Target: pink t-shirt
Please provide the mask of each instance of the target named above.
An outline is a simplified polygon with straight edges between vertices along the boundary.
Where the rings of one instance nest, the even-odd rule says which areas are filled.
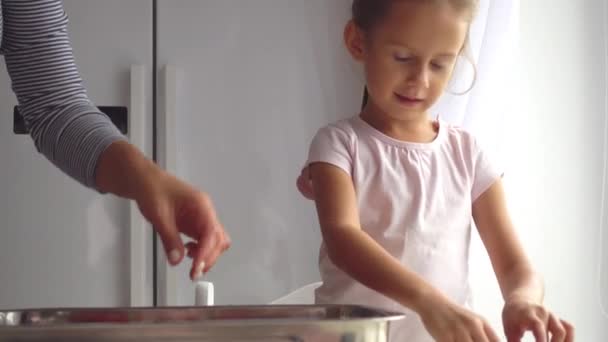
[[[412,143],[393,139],[374,128],[357,116],[326,126],[318,131],[311,144],[307,163],[324,162],[337,166],[350,176],[355,188],[362,229],[405,266],[421,276],[456,302],[467,306],[470,293],[468,278],[468,257],[472,220],[472,203],[502,175],[490,161],[470,133],[439,120],[437,137],[431,143]],[[355,304],[371,306],[406,313],[408,317],[391,327],[391,340],[432,341],[416,314],[388,298],[359,283],[335,266],[330,260],[323,243],[318,258],[323,285],[316,290],[316,302],[320,304]]]

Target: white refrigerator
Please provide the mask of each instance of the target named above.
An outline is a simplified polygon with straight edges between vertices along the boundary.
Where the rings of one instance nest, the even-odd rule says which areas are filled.
[[[152,304],[153,278],[152,231],[146,227],[138,216],[131,217],[131,209],[128,202],[111,196],[101,196],[68,178],[36,152],[32,139],[28,135],[14,134],[14,107],[17,103],[11,88],[5,65],[2,60],[0,75],[0,102],[2,106],[0,142],[0,154],[3,158],[0,169],[0,216],[2,221],[0,239],[0,308],[78,306],[122,306],[134,303],[143,305]],[[70,19],[69,31],[78,65],[90,96],[96,105],[126,108],[133,121],[130,131],[135,142],[151,157],[153,143],[152,128],[153,2],[146,0],[119,1],[67,0],[64,5]],[[133,259],[139,264],[132,268],[130,264],[132,245],[139,246],[138,251],[149,255]],[[131,242],[131,231],[140,234],[137,241]],[[138,289],[131,295],[131,283]]]
[[[362,93],[362,79],[341,46],[343,25],[349,14],[349,1],[304,1],[264,0],[260,1],[136,0],[64,0],[64,6],[70,19],[69,31],[77,63],[92,101],[99,107],[124,107],[128,113],[128,134],[133,142],[178,176],[209,193],[234,244],[203,279],[214,283],[216,304],[264,304],[302,286],[318,281],[317,260],[320,236],[313,204],[296,193],[295,181],[314,132],[325,123],[356,113]],[[160,242],[155,242],[151,227],[139,216],[136,206],[113,196],[101,196],[69,179],[37,153],[29,135],[14,134],[13,107],[17,104],[4,69],[0,74],[0,99],[5,111],[1,116],[0,153],[5,159],[0,168],[0,216],[3,224],[0,239],[0,309],[42,307],[193,305],[194,286],[188,277],[188,262],[175,269],[168,268]]]

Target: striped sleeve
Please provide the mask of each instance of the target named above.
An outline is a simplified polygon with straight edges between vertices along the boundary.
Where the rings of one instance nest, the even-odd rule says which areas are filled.
[[[99,156],[113,142],[126,139],[110,120],[92,104],[88,97],[75,62],[67,31],[68,19],[60,0],[2,0],[2,22],[3,31],[0,52],[4,55],[13,90],[17,96],[19,109],[34,141],[37,150],[65,173],[87,187],[95,188],[95,172]]]

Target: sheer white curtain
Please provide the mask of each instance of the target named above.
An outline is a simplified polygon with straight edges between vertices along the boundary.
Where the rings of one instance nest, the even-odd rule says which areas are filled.
[[[462,126],[474,132],[477,137],[495,149],[499,149],[501,133],[505,116],[512,110],[513,77],[516,73],[518,0],[481,0],[479,10],[471,28],[469,49],[476,67],[476,80],[472,90],[463,95],[458,95],[469,88],[473,79],[473,68],[470,62],[463,57],[459,62],[453,79],[448,88],[449,92],[444,95],[432,109],[432,113],[453,124]]]
[[[473,79],[473,69],[470,62],[463,58],[459,62],[453,79],[449,87],[450,92],[444,95],[432,110],[432,114],[452,124],[459,125],[472,132],[500,166],[507,169],[507,162],[503,148],[507,115],[517,108],[514,94],[516,89],[514,81],[518,75],[517,64],[518,0],[481,0],[478,14],[471,28],[470,54],[472,55],[477,71],[475,84],[471,91],[463,95],[455,95],[468,89]],[[492,324],[498,332],[502,332],[500,317],[502,306],[502,298],[486,252],[477,234],[474,229],[471,248],[471,278],[473,289],[473,299],[475,310],[484,315]]]

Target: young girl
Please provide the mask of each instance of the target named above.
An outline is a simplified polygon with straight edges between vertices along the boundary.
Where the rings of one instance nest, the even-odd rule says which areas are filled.
[[[499,341],[498,336],[484,319],[466,308],[470,294],[468,279],[468,248],[473,220],[488,252],[505,301],[503,323],[508,341],[519,341],[526,331],[532,331],[538,341],[573,341],[573,327],[542,307],[543,287],[540,277],[534,273],[515,235],[505,204],[500,172],[469,133],[438,120],[432,120],[427,111],[443,92],[459,57],[467,47],[469,29],[477,4],[477,0],[353,0],[353,18],[345,28],[345,42],[350,55],[364,65],[368,95],[367,102],[359,115],[327,126],[319,130],[311,144],[306,168],[298,183],[301,192],[315,199],[323,238],[319,259],[323,284],[316,292],[316,302],[366,305],[405,312],[408,316],[391,327],[391,340],[411,342],[430,341]],[[311,190],[303,177],[311,178]]]

